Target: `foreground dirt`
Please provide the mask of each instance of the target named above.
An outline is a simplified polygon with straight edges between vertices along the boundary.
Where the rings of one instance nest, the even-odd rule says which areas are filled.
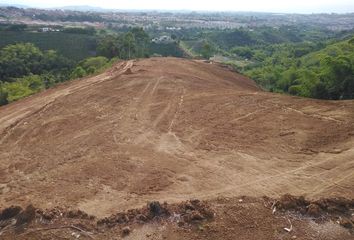
[[[153,202],[148,203],[146,207],[113,214],[108,218],[98,219],[79,210],[70,210],[59,208],[47,210],[36,209],[30,206],[22,210],[18,207],[7,208],[0,212],[0,233],[1,239],[42,239],[140,239],[149,239],[153,240],[164,239],[238,239],[257,240],[280,239],[347,240],[354,239],[353,216],[354,201],[341,198],[321,199],[313,202],[306,200],[302,197],[296,197],[289,195],[285,195],[278,200],[267,198],[251,198],[247,197],[235,198],[222,198],[206,201],[194,200],[186,201],[176,204]]]
[[[108,71],[100,75],[73,81],[0,108],[0,209],[16,204],[24,207],[30,204],[42,209],[50,209],[58,206],[80,209],[99,218],[108,216],[115,212],[141,207],[150,201],[176,203],[193,198],[204,200],[245,195],[256,198],[264,195],[275,198],[287,193],[305,196],[312,199],[334,196],[354,199],[354,101],[323,101],[286,96],[262,91],[253,81],[216,64],[173,58],[153,58],[142,60],[121,62]]]

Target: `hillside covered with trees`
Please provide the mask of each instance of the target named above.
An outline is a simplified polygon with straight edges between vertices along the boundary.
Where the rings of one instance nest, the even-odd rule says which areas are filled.
[[[354,99],[354,39],[329,44],[325,46],[320,50],[315,49],[318,48],[310,43],[300,44],[283,44],[270,47],[268,54],[264,54],[264,59],[251,64],[243,69],[244,73],[254,79],[259,83],[272,91],[284,92],[300,96],[324,99]]]
[[[195,55],[208,59],[213,57],[218,61],[231,65],[238,71],[252,78],[264,88],[270,91],[286,93],[299,96],[326,99],[354,99],[354,34],[349,31],[337,32],[325,31],[320,29],[285,27],[278,28],[263,27],[265,28],[210,31],[201,31],[197,34],[188,33],[182,37],[182,46]]]

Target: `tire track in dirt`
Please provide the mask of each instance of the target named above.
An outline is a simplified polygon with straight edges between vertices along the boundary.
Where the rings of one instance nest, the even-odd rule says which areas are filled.
[[[351,182],[353,182],[354,178],[353,172],[351,170],[349,173],[344,175],[338,179],[329,181],[324,181],[324,184],[319,186],[315,187],[312,192],[307,195],[312,196],[314,196],[318,195],[318,194],[323,192],[327,189],[329,189],[333,187],[337,187],[341,185],[338,184],[348,179],[351,179]]]
[[[254,112],[251,112],[239,117],[232,120],[231,119],[231,123],[234,123],[247,118],[251,116],[265,111],[271,108],[263,108],[263,109],[252,111]]]
[[[152,79],[145,79],[147,82],[145,86],[141,92],[134,100],[129,103],[127,108],[121,113],[122,116],[120,120],[122,120],[121,124],[127,129],[131,129],[129,138],[132,143],[138,144],[144,142],[150,142],[154,141],[151,135],[155,135],[151,127],[154,126],[151,119],[150,113],[151,105],[154,100],[154,95],[159,86],[160,82],[165,78],[161,74],[158,78]],[[134,84],[141,84],[141,81],[140,81]]]
[[[205,194],[198,195],[198,197],[204,198],[206,199],[215,196],[220,195],[224,196],[229,195],[234,196],[234,194],[229,194],[233,192],[238,193],[252,189],[255,191],[262,192],[263,195],[268,195],[277,196],[281,191],[277,190],[277,184],[285,184],[289,187],[287,192],[292,192],[294,188],[302,190],[303,189],[295,184],[293,184],[294,174],[299,174],[304,173],[307,169],[315,167],[320,165],[330,160],[327,159],[320,161],[307,163],[301,166],[294,169],[279,173],[268,174],[268,176],[262,177],[255,180],[247,180],[247,183],[239,184],[235,185],[234,181],[229,182],[228,186],[222,188],[217,190],[212,190]],[[324,183],[317,186],[317,191],[313,192],[309,192],[307,195],[314,197],[320,194],[325,188],[329,188],[335,186],[339,183],[351,177],[353,178],[353,175],[349,168],[349,173],[343,177],[339,177],[337,181],[335,180],[328,183],[328,179],[320,180]],[[310,188],[313,188],[310,183],[314,181],[310,179],[315,176],[311,175],[309,180],[307,180]],[[327,170],[323,170],[319,173],[327,172]],[[261,188],[258,187],[261,185],[265,186]],[[321,181],[315,178],[314,180]]]
[[[285,109],[296,112],[296,113],[306,116],[320,119],[322,120],[333,121],[337,123],[343,123],[343,121],[337,119],[332,117],[320,115],[318,114],[313,114],[307,113],[291,107],[284,107],[284,109]]]
[[[162,76],[158,78],[153,88],[150,93],[151,96],[154,94],[160,82],[164,77]]]
[[[4,169],[5,178],[13,180],[5,198],[0,199],[0,205],[22,204],[29,200],[40,207],[52,207],[52,204],[70,206],[83,206],[92,209],[99,204],[106,212],[143,205],[148,201],[157,200],[173,202],[193,198],[214,198],[218,196],[248,195],[253,196],[267,195],[271,197],[286,193],[322,196],[329,194],[348,197],[353,197],[350,172],[352,168],[354,153],[351,149],[354,138],[353,101],[330,102],[293,97],[260,91],[253,81],[219,66],[172,58],[153,58],[119,63],[110,70],[95,77],[73,81],[20,101],[0,108],[0,130],[13,124],[14,134],[1,135],[0,156],[0,167]],[[53,196],[57,196],[54,203]]]
[[[177,109],[172,119],[168,128],[168,133],[171,133],[175,122],[178,117],[179,114],[182,109],[184,100],[185,92],[186,94],[186,90],[187,89],[183,88],[182,93],[180,97],[180,98]]]
[[[109,79],[117,77],[124,73],[127,69],[132,67],[134,62],[133,61],[129,61],[124,65],[124,63],[118,64],[118,66],[125,65],[122,70],[117,71],[114,76],[111,76],[106,72],[93,77],[85,78],[72,81],[72,85],[66,88],[60,89],[50,96],[43,99],[34,99],[32,105],[31,103],[31,108],[35,108],[32,111],[28,111],[28,114],[26,114],[20,119],[15,120],[13,123],[9,123],[11,128],[18,125],[20,123],[25,119],[30,117],[37,113],[43,112],[54,103],[56,99],[72,94],[77,93],[77,91],[87,89],[85,88],[91,87],[95,84],[100,83]],[[2,124],[0,130],[6,128],[4,129],[8,128]],[[5,122],[4,117],[0,118],[0,122]],[[41,93],[45,95],[45,91]],[[11,113],[15,115],[15,111]],[[58,88],[63,87],[59,85]],[[37,107],[39,109],[35,109]]]
[[[157,127],[157,126],[161,121],[168,113],[171,109],[171,104],[169,101],[166,106],[162,111],[156,118],[153,122],[153,127]]]
[[[33,116],[37,114],[40,114],[44,112],[55,102],[56,98],[55,99],[47,103],[43,106],[36,110],[25,115],[21,118],[17,119],[15,122],[6,128],[5,128],[1,134],[2,135],[3,135],[0,139],[0,144],[2,144],[15,128],[21,124],[22,124],[28,119]]]

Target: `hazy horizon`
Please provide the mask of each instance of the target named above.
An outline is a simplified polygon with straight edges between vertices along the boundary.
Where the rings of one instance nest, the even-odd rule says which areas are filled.
[[[231,2],[224,0],[220,0],[216,2],[208,2],[197,0],[184,0],[174,1],[152,0],[148,2],[142,0],[118,1],[109,0],[104,2],[99,2],[92,0],[56,0],[52,1],[36,0],[23,1],[25,0],[6,1],[0,0],[0,4],[6,4],[13,5],[17,4],[24,5],[31,7],[42,8],[58,8],[68,6],[85,6],[98,7],[108,9],[133,10],[180,10],[203,11],[228,11],[261,12],[284,13],[349,13],[354,12],[354,1],[348,0],[339,0],[335,1],[331,0],[313,0],[310,2],[306,0],[286,1],[275,0],[266,2],[259,0],[249,0],[241,3]]]

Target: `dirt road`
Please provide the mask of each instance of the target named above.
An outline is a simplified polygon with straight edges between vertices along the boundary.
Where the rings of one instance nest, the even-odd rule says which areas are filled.
[[[138,207],[150,200],[174,202],[191,198],[210,199],[220,196],[227,197],[244,195],[256,197],[266,195],[274,198],[287,193],[313,198],[335,196],[354,198],[354,101],[324,101],[294,97],[261,91],[253,81],[218,65],[173,58],[152,58],[119,63],[111,69],[100,75],[73,81],[41,93],[0,108],[0,207],[16,204],[24,205],[32,203],[41,208],[50,208],[58,205],[76,207],[99,217],[110,215],[113,211]]]

